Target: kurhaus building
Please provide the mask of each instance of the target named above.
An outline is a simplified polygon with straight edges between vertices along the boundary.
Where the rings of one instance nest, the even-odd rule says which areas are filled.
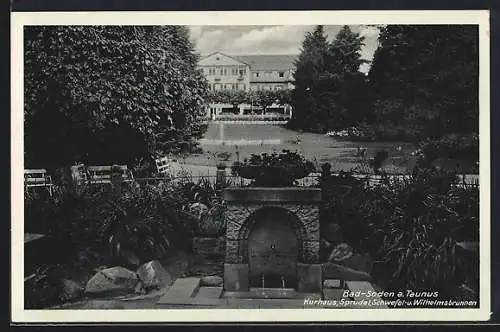
[[[240,90],[244,91],[259,90],[270,90],[275,91],[293,88],[293,76],[295,55],[227,55],[220,52],[216,52],[204,57],[200,59],[198,66],[201,70],[209,83],[209,87],[211,91],[224,90]],[[220,104],[211,104],[207,112],[208,116],[213,117],[232,109],[232,105]],[[240,105],[240,114],[244,114],[250,107],[253,111],[253,105]]]
[[[292,87],[295,55],[228,55],[218,52],[200,58],[199,65],[208,81],[211,90],[272,90],[291,89]]]

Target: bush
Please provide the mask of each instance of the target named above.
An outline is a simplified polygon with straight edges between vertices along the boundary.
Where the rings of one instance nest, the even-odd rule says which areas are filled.
[[[340,224],[346,241],[357,251],[363,253],[370,253],[375,262],[372,274],[375,281],[386,290],[440,290],[453,288],[465,283],[474,267],[462,264],[457,252],[457,241],[479,241],[479,188],[462,188],[454,186],[457,180],[454,174],[433,169],[422,169],[416,168],[407,180],[391,180],[384,174],[380,184],[369,188],[363,186],[348,174],[341,178],[332,180],[328,187],[337,187],[325,208],[322,223],[332,221]],[[444,291],[440,293],[444,297],[448,296]]]
[[[75,188],[61,191],[53,197],[44,199],[38,198],[27,200],[25,204],[26,213],[26,223],[32,228],[40,220],[45,221],[43,232],[73,244],[84,243],[88,245],[95,244],[104,248],[108,248],[113,257],[118,258],[124,250],[133,252],[140,258],[145,261],[161,256],[169,248],[184,248],[187,243],[186,239],[192,235],[194,226],[186,215],[182,213],[182,205],[172,198],[171,191],[162,186],[145,185],[141,186],[134,184],[129,186],[124,186],[119,190],[111,190],[98,186],[87,186],[79,189]]]
[[[440,158],[447,158],[477,161],[479,160],[479,135],[477,134],[464,135],[450,134],[437,139],[429,139],[424,141],[420,144],[420,148],[423,152],[426,159],[430,161]]]

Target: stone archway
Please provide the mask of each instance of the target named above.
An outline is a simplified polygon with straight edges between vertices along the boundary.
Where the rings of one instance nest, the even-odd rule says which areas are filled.
[[[249,287],[293,288],[297,288],[297,264],[301,258],[302,248],[302,233],[300,221],[297,217],[285,209],[276,207],[264,207],[252,214],[246,224],[245,231],[247,234],[247,245],[242,249],[249,265]]]
[[[319,205],[321,201],[321,190],[317,188],[225,188],[224,197],[227,205],[225,210],[226,232],[226,252],[224,274],[224,289],[233,291],[248,290],[250,286],[255,286],[256,280],[260,273],[266,272],[271,274],[274,279],[271,285],[276,285],[277,276],[285,276],[290,279],[290,283],[300,291],[309,292],[316,292],[321,290],[321,266],[319,262]],[[293,255],[292,250],[286,252],[278,248],[271,248],[272,242],[262,234],[265,230],[273,232],[285,244],[296,245],[297,256],[293,265],[291,261]],[[258,267],[259,256],[262,262],[266,256],[275,260],[280,260],[279,256],[287,263],[280,267],[272,268],[268,264],[262,269]],[[249,247],[254,248],[260,248],[251,263]],[[279,231],[280,225],[287,228]],[[292,273],[295,265],[296,273]]]

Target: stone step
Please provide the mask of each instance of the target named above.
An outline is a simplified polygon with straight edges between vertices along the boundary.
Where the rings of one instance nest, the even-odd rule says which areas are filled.
[[[201,287],[195,297],[197,299],[220,299],[224,288],[220,287]]]
[[[184,301],[184,302],[195,295],[199,288],[201,279],[197,278],[189,277],[191,278],[178,278],[164,296],[163,296],[158,300],[158,304],[167,303],[173,303],[177,304]]]
[[[357,271],[341,265],[332,263],[325,263],[322,268],[323,278],[326,279],[347,280],[358,281],[371,281],[372,279],[371,275],[363,271]]]
[[[346,281],[347,290],[351,291],[350,297],[357,301],[364,301],[377,300],[377,302],[381,302],[383,298],[373,295],[378,292],[375,290],[370,282],[362,281]],[[376,306],[370,306],[373,308],[389,308],[382,304],[380,304]]]

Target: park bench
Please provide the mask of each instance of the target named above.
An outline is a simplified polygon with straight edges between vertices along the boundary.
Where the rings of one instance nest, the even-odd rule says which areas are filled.
[[[171,171],[171,167],[170,160],[168,157],[163,157],[155,160],[156,167],[157,169],[157,173],[163,176],[167,176],[170,175]]]
[[[50,195],[52,196],[53,183],[52,182],[51,176],[47,175],[47,171],[44,169],[24,169],[24,179],[26,188],[44,188],[48,189]]]
[[[131,172],[126,165],[118,165],[114,166],[90,166],[86,169],[88,174],[90,184],[110,184],[112,181],[113,169],[116,167],[120,170],[121,176],[121,180],[125,182],[129,182],[133,180],[133,176]]]

